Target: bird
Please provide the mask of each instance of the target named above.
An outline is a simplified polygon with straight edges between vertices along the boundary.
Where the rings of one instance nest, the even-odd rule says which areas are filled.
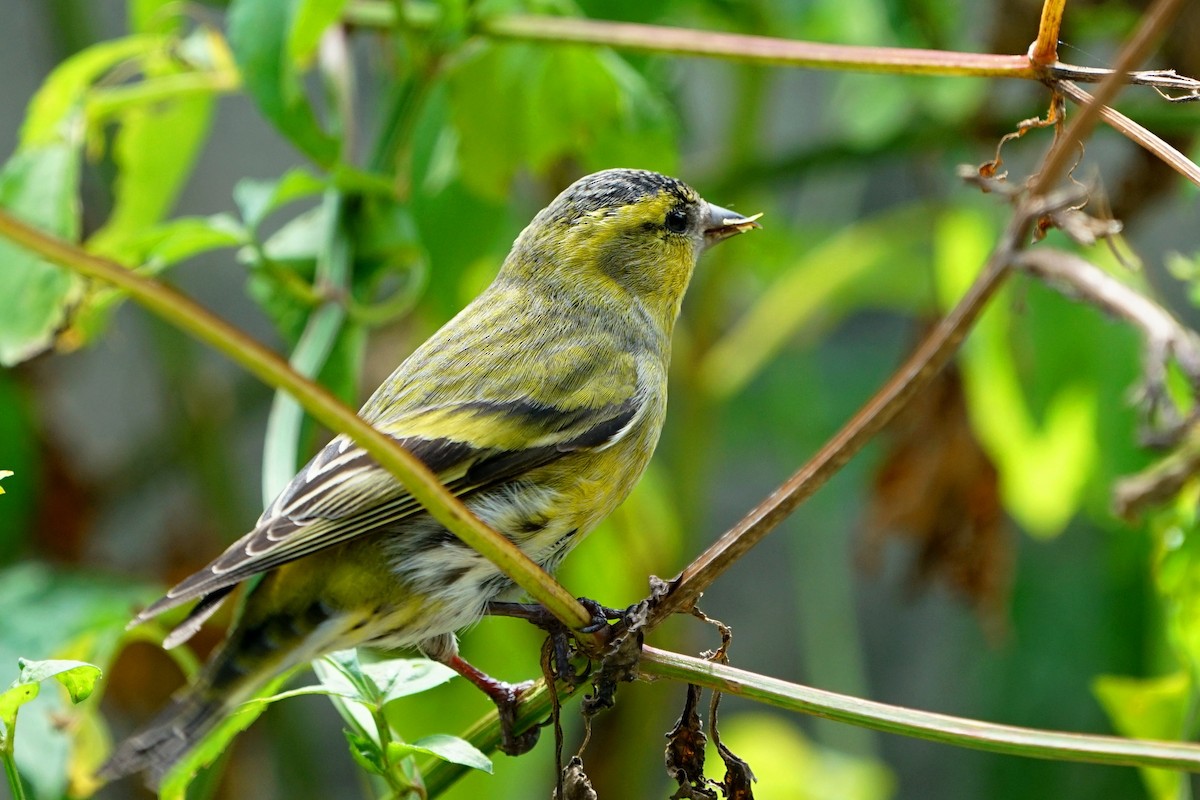
[[[369,398],[358,415],[416,455],[473,512],[549,571],[627,497],[647,466],[664,424],[672,334],[698,257],[710,246],[758,226],[758,220],[709,203],[683,181],[653,171],[610,168],[581,178],[566,188],[521,231],[491,285],[403,361]],[[245,584],[241,609],[225,638],[195,679],[147,727],[120,743],[97,774],[106,781],[142,771],[153,786],[228,714],[282,672],[332,651],[364,646],[388,650],[415,648],[473,680],[499,703],[514,696],[458,656],[456,632],[479,620],[491,602],[514,593],[515,585],[502,571],[433,519],[396,479],[343,433],[319,450],[264,511],[252,530],[136,615],[131,628],[182,604],[195,603],[186,617],[163,641],[166,648],[187,641],[239,585]]]

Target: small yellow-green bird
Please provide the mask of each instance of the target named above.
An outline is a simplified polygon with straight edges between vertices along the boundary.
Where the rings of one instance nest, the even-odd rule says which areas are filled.
[[[756,220],[710,204],[683,182],[654,172],[614,168],[587,176],[568,187],[520,233],[494,282],[400,365],[369,399],[359,415],[409,449],[479,516],[547,569],[551,569],[625,498],[646,468],[663,426],[672,332],[699,254],[715,243],[757,226]],[[483,685],[498,700],[494,685],[458,656],[455,632],[478,620],[490,602],[515,588],[501,571],[430,517],[400,483],[344,435],[336,437],[307,464],[264,512],[253,530],[136,617],[134,625],[188,601],[198,601],[188,617],[163,643],[171,647],[189,638],[237,585],[262,575],[248,590],[243,611],[199,678],[148,727],[121,744],[99,774],[110,779],[142,770],[155,782],[221,719],[278,673],[331,651],[364,645],[390,649],[414,646]]]

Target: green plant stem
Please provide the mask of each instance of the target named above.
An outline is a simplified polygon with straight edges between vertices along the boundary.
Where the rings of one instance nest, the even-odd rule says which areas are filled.
[[[6,729],[3,734],[2,745],[0,749],[0,758],[3,762],[6,776],[13,795],[13,800],[26,800],[23,784],[15,763],[15,738],[16,712],[8,722]]]
[[[394,475],[437,521],[491,561],[566,625],[577,629],[590,623],[591,616],[578,601],[518,548],[480,520],[461,501],[450,493],[427,467],[393,439],[374,429],[324,388],[300,376],[275,353],[163,283],[146,279],[110,260],[93,255],[68,242],[46,234],[0,210],[0,235],[75,273],[116,286],[151,311],[218,350],[269,385],[288,391],[314,418],[332,430],[346,434],[384,468]],[[595,634],[580,634],[583,640],[599,646],[602,637]]]
[[[777,707],[878,730],[964,747],[1026,757],[1144,767],[1165,767],[1200,772],[1200,745],[1178,742],[1127,739],[1119,737],[1047,731],[992,723],[905,708],[806,687],[700,659],[644,646],[638,672],[645,677],[674,679],[761,702]]]

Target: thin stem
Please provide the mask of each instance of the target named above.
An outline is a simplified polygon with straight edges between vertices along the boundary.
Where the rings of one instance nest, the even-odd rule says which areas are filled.
[[[1044,0],[1039,25],[1037,38],[1029,50],[1029,59],[1032,64],[1038,67],[1053,65],[1057,60],[1057,46],[1065,4],[1065,0]]]
[[[1119,737],[1047,731],[986,722],[885,704],[794,684],[701,659],[643,645],[639,671],[645,677],[670,679],[701,685],[723,693],[733,694],[781,708],[883,731],[952,745],[1026,757],[1141,767],[1165,767],[1200,772],[1200,746],[1187,743],[1128,739]]]
[[[1123,76],[1139,65],[1149,53],[1154,43],[1179,10],[1182,0],[1157,0],[1142,17],[1138,28],[1118,54],[1113,67],[1113,74],[1098,85],[1093,101],[1084,106],[1080,113],[1072,117],[1065,131],[1058,137],[1045,158],[1039,173],[1030,189],[1031,195],[1043,194],[1050,190],[1077,158],[1079,144],[1086,140],[1100,118],[1103,107],[1110,105],[1124,85]]]
[[[703,31],[664,26],[561,17],[510,15],[482,20],[477,27],[480,33],[494,38],[527,41],[605,45],[620,49],[660,54],[714,57],[770,65],[898,74],[1019,78],[1036,79],[1038,75],[1026,56],[965,53],[922,49],[841,45],[790,40],[761,36]]]
[[[591,616],[584,607],[518,548],[479,519],[440,483],[427,467],[393,439],[371,427],[324,388],[298,375],[275,353],[164,284],[140,276],[114,262],[93,255],[61,239],[47,235],[0,210],[0,235],[71,271],[119,287],[145,307],[228,356],[270,386],[287,390],[314,418],[332,430],[346,434],[384,468],[394,475],[437,521],[491,561],[566,625],[576,629],[590,624]],[[601,636],[581,634],[582,640],[599,645]]]
[[[1099,106],[1099,117],[1115,130],[1146,149],[1196,186],[1200,186],[1200,167],[1176,148],[1148,129],[1107,105]],[[1075,102],[1085,106],[1095,104],[1095,99],[1089,93],[1070,81],[1061,81],[1055,85],[1062,93]]]
[[[15,763],[15,731],[17,714],[15,710],[12,717],[8,722],[7,729],[3,733],[2,746],[0,750],[0,758],[3,762],[6,776],[13,795],[13,800],[26,800],[23,783]]]

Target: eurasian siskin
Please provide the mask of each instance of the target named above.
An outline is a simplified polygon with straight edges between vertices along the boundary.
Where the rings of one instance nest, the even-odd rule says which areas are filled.
[[[398,366],[361,409],[361,416],[408,448],[479,516],[549,570],[628,495],[650,459],[663,425],[672,331],[698,256],[710,245],[757,225],[752,219],[707,203],[687,184],[654,172],[616,168],[584,177],[566,189],[521,232],[493,284]],[[252,579],[242,613],[198,679],[145,730],[122,743],[100,773],[109,779],[144,769],[155,781],[227,713],[281,671],[330,651],[364,645],[416,648],[461,670],[470,668],[457,655],[455,632],[479,619],[488,603],[514,588],[502,572],[427,515],[399,483],[345,436],[337,436],[302,469],[244,537],[137,616],[134,625],[188,601],[198,601],[185,621],[166,639],[167,647],[188,639],[237,585]]]

